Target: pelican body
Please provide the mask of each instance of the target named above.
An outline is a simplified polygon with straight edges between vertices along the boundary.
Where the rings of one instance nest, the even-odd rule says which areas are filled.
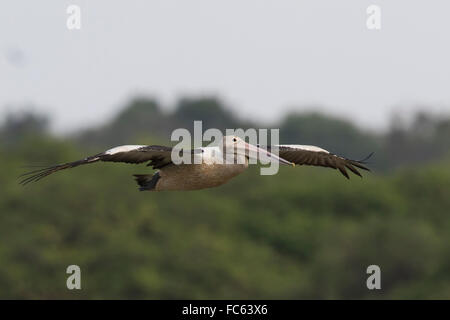
[[[154,189],[155,191],[172,190],[195,190],[220,186],[246,170],[248,166],[248,161],[244,164],[189,164],[173,165],[173,164],[159,170],[159,172],[152,176],[152,180],[156,178],[158,179],[156,182]],[[140,188],[146,190],[145,185]],[[151,188],[147,190],[154,190]]]
[[[364,161],[352,160],[337,156],[319,147],[300,145],[279,145],[265,148],[249,144],[235,136],[224,136],[221,146],[201,148],[190,150],[190,163],[178,163],[172,159],[174,150],[170,147],[152,145],[148,146],[142,145],[128,145],[116,147],[95,155],[87,157],[81,160],[53,166],[29,172],[24,174],[21,183],[26,184],[37,181],[57,171],[100,161],[131,163],[136,164],[148,162],[147,166],[158,170],[153,174],[138,174],[134,175],[141,191],[159,191],[196,190],[220,186],[246,170],[249,165],[249,159],[258,160],[259,155],[267,156],[273,161],[286,165],[305,165],[322,166],[337,169],[348,179],[347,168],[356,175],[361,176],[357,169],[370,170],[363,165]]]

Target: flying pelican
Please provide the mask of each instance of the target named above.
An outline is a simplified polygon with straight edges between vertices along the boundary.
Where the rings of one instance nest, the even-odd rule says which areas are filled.
[[[62,170],[100,161],[111,162],[119,162],[135,164],[147,162],[154,169],[159,169],[155,174],[138,174],[134,175],[141,191],[190,190],[194,190],[215,187],[223,184],[247,169],[249,162],[249,158],[256,159],[259,154],[269,157],[273,161],[278,161],[282,164],[289,165],[307,165],[328,167],[338,169],[345,177],[350,179],[346,169],[361,177],[362,177],[357,168],[370,171],[364,164],[365,159],[360,161],[347,159],[333,154],[319,147],[304,145],[278,145],[265,148],[249,144],[237,136],[224,136],[221,147],[207,147],[190,150],[192,157],[201,157],[200,164],[173,164],[171,155],[173,150],[171,147],[152,145],[129,145],[119,146],[98,154],[76,161],[57,165],[22,174],[23,179],[20,183],[24,185],[30,182],[35,182],[55,172]],[[230,154],[238,160],[231,163],[223,160]],[[274,150],[278,151],[278,156],[270,151]]]

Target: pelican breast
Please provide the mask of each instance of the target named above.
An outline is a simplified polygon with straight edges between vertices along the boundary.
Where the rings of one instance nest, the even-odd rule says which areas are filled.
[[[248,163],[242,164],[211,164],[203,163],[201,164],[192,164],[170,165],[160,169],[160,175],[161,177],[157,184],[155,189],[156,191],[171,190],[194,190],[215,187],[223,184],[232,178],[243,172],[248,167]]]

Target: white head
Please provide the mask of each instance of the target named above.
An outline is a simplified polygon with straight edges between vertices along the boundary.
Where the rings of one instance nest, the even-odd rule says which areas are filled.
[[[277,161],[283,164],[292,165],[292,163],[266,150],[253,145],[249,144],[240,138],[236,136],[224,136],[223,141],[223,147],[222,145],[224,155],[233,156],[239,160],[240,158],[243,159],[248,158],[258,160],[258,156],[262,156],[269,157],[273,161]]]

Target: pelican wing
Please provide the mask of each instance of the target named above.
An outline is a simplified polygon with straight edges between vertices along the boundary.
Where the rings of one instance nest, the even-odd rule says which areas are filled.
[[[160,168],[171,163],[171,156],[172,148],[163,146],[153,145],[149,146],[141,145],[125,145],[123,146],[115,147],[99,154],[87,157],[81,160],[43,168],[26,173],[20,176],[24,179],[20,183],[24,185],[30,182],[35,182],[55,172],[65,169],[77,167],[77,166],[101,161],[110,162],[120,162],[124,163],[137,164],[146,162],[155,169]]]
[[[347,169],[359,176],[362,177],[358,169],[370,171],[365,165],[364,167],[365,162],[372,154],[362,160],[353,160],[338,156],[316,146],[302,145],[277,145],[267,149],[273,152],[278,152],[279,157],[299,165],[306,165],[327,167],[339,170],[345,177],[349,179]]]

